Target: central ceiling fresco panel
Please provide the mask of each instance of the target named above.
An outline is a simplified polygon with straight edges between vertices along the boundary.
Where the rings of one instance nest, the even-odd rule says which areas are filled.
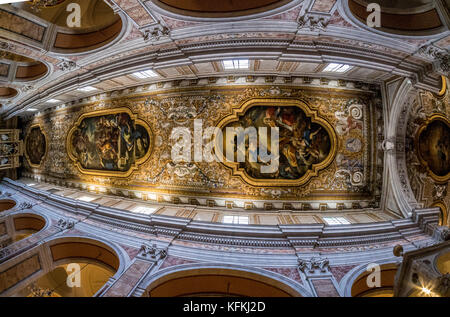
[[[233,175],[239,175],[248,183],[253,185],[292,186],[302,185],[313,176],[317,176],[319,170],[327,166],[333,159],[335,152],[337,139],[334,130],[326,120],[317,116],[317,112],[310,110],[306,103],[292,99],[264,99],[256,98],[247,102],[232,115],[228,116],[222,120],[219,126],[226,125],[222,128],[223,134],[222,156],[233,146],[234,158],[232,163],[225,160],[225,164],[233,169]],[[226,137],[230,131],[240,131],[236,138],[242,137],[244,145],[240,148],[235,146],[234,138]],[[261,153],[273,156],[271,160],[261,158]],[[238,162],[237,156],[241,155],[246,158],[244,162]],[[276,138],[271,134],[272,128],[276,128]],[[274,170],[269,170],[272,163]],[[254,159],[251,159],[250,155],[254,155]],[[271,144],[274,139],[276,144]]]
[[[29,172],[44,179],[56,178],[83,184],[99,186],[107,189],[130,190],[195,197],[212,196],[241,199],[269,199],[297,201],[330,199],[359,201],[360,206],[377,206],[381,194],[383,163],[383,153],[377,144],[383,123],[381,100],[378,90],[353,90],[322,88],[304,88],[288,86],[211,86],[204,89],[185,87],[135,92],[131,95],[126,92],[92,97],[89,101],[36,116],[26,123],[28,127],[38,124],[49,137],[48,155],[38,169],[28,166]],[[217,160],[209,161],[195,160],[193,154],[190,160],[178,161],[173,159],[172,152],[175,141],[170,137],[175,129],[183,128],[195,139],[195,123],[201,120],[203,131],[210,127],[221,130],[234,126],[247,127],[250,123],[257,130],[261,127],[279,127],[279,165],[273,173],[261,175],[257,171],[263,163],[240,162],[236,164]],[[195,141],[188,147],[194,153]],[[248,140],[245,152],[250,152]],[[203,138],[204,146],[209,142]],[[226,152],[226,143],[222,150]]]

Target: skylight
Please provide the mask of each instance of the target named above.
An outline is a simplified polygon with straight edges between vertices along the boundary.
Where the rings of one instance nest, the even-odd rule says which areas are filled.
[[[76,199],[83,201],[88,202],[92,201],[96,199],[96,197],[90,196],[82,196]]]
[[[131,74],[134,76],[138,78],[143,79],[155,77],[158,77],[158,74],[152,70],[144,70],[146,71],[141,71],[133,73]]]
[[[323,71],[324,72],[332,72],[343,73],[349,70],[351,67],[350,65],[334,63],[331,63],[327,65]]]
[[[46,103],[57,103],[62,101],[55,99],[50,99],[46,101],[48,102]]]
[[[247,59],[235,59],[231,60],[225,60],[223,61],[223,65],[225,70],[236,69],[248,69],[249,67],[249,60]]]
[[[84,87],[76,89],[79,91],[85,92],[89,92],[97,90],[97,88],[90,86],[86,86]]]
[[[39,109],[34,108],[30,108],[25,111],[29,111],[34,112],[38,110]]]
[[[323,220],[329,225],[342,225],[351,224],[348,220],[343,217],[323,217]]]
[[[132,212],[144,214],[148,214],[147,215],[154,213],[156,210],[156,208],[154,207],[140,206],[138,206],[134,208],[133,207]]]
[[[232,224],[249,224],[249,217],[247,216],[224,216],[223,219],[223,223]]]

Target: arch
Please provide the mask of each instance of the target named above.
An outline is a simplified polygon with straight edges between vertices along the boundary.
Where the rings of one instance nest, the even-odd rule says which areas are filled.
[[[364,0],[343,0],[341,6],[340,11],[345,13],[342,15],[355,25],[374,34],[378,34],[386,36],[401,37],[407,36],[416,38],[423,37],[429,37],[442,32],[445,28],[443,22],[441,8],[430,0],[426,3],[419,3],[417,0],[414,4],[411,0],[397,1],[395,6],[389,7],[381,5],[381,28],[372,28],[368,26],[366,22],[367,18],[371,12],[367,10],[367,5],[374,1]]]
[[[175,0],[150,0],[145,4],[150,10],[171,18],[180,19],[187,21],[208,22],[217,22],[238,21],[246,19],[256,19],[282,13],[287,11],[295,7],[303,1],[301,0],[246,0],[235,2],[230,6],[229,1],[213,2],[209,1],[214,5],[200,3],[205,1],[197,1],[189,0],[185,1]]]
[[[191,264],[179,265],[164,269],[155,274],[150,276],[144,280],[142,284],[145,291],[143,296],[155,297],[206,296],[237,296],[260,297],[311,297],[311,293],[306,290],[299,284],[279,274],[262,269],[245,267],[245,266],[234,265],[208,264],[203,263],[201,264]]]
[[[201,17],[229,17],[253,14],[255,13],[262,12],[276,8],[288,3],[293,0],[243,0],[236,2],[230,2],[226,1],[218,2],[187,0],[151,0],[157,5],[164,9],[175,13]]]
[[[122,12],[120,11],[115,13],[118,17],[116,21],[100,29],[92,28],[86,29],[83,33],[78,32],[76,33],[71,29],[61,27],[57,27],[51,51],[57,53],[62,56],[69,55],[91,54],[105,49],[119,42],[128,35],[132,28],[132,21]]]
[[[50,45],[50,51],[55,52],[61,55],[69,55],[85,53],[91,53],[110,46],[116,43],[125,37],[131,30],[131,20],[122,12],[115,12],[113,8],[102,0],[85,1],[81,0],[73,0],[72,2],[60,1],[56,5],[47,6],[39,10],[34,10],[30,4],[26,2],[20,2],[12,4],[2,12],[4,23],[7,26],[19,21],[28,26],[26,29],[31,29],[35,32],[18,32],[13,29],[6,27],[7,30],[23,37],[24,41],[32,40],[40,42],[44,41],[45,30],[54,29],[49,37]],[[80,5],[81,26],[75,28],[68,26],[67,19],[74,10],[67,7],[71,2]]]
[[[6,211],[11,209],[16,206],[16,201],[9,199],[2,199],[4,200],[0,200],[0,212]]]
[[[7,99],[15,97],[18,93],[19,92],[15,89],[10,87],[0,87],[0,99]]]
[[[448,249],[441,252],[435,257],[434,264],[435,268],[439,273],[443,275],[448,274],[450,273],[450,253]]]
[[[439,214],[439,226],[449,226],[448,219],[448,210],[446,204],[443,202],[435,202],[429,207],[438,207],[440,211]]]
[[[393,296],[394,292],[394,286],[395,278],[398,268],[398,264],[391,261],[374,261],[374,262],[363,264],[351,270],[344,278],[341,283],[342,283],[344,290],[344,297],[386,297]],[[367,271],[368,267],[372,263],[380,265],[380,287],[376,287],[372,288],[367,285],[367,279],[372,272],[371,270]]]
[[[14,233],[13,241],[16,242],[24,239],[31,235],[40,231],[46,227],[47,222],[45,218],[39,215],[30,213],[22,214],[17,214],[13,215],[13,219]]]
[[[43,247],[48,249],[48,258],[41,263],[49,263],[41,269],[38,274],[33,275],[28,279],[22,281],[19,286],[15,286],[7,295],[15,294],[15,296],[36,296],[36,292],[44,292],[43,297],[76,296],[93,296],[111,280],[117,279],[123,272],[130,261],[129,257],[122,248],[107,241],[95,239],[89,237],[75,236],[69,236],[65,237],[57,237],[45,242]],[[79,276],[85,285],[76,290],[68,286],[67,282],[70,275],[77,272],[81,272]],[[102,276],[92,276],[99,273]]]
[[[386,152],[385,160],[392,180],[391,185],[392,190],[397,203],[404,217],[409,217],[418,204],[410,186],[406,168],[405,152],[399,153],[394,150],[393,153]],[[411,107],[409,106],[417,96],[410,79],[404,79],[395,94],[391,107],[387,130],[385,136],[387,140],[395,140],[396,143],[405,142],[408,115]]]
[[[54,44],[54,49],[75,50],[83,50],[95,47],[103,46],[108,43],[112,41],[120,32],[122,28],[122,20],[118,19],[117,21],[101,30],[78,34],[59,31],[56,36]]]

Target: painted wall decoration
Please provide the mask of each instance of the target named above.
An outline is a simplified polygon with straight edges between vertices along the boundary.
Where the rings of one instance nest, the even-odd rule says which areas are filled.
[[[248,86],[231,85],[212,87],[178,87],[174,90],[163,88],[157,91],[143,91],[130,96],[125,92],[115,92],[106,98],[97,95],[93,100],[35,116],[26,123],[27,128],[39,123],[49,135],[48,154],[39,171],[39,177],[50,179],[57,177],[63,181],[88,184],[118,191],[144,190],[157,196],[163,196],[168,193],[190,197],[203,197],[212,196],[228,198],[294,200],[300,202],[304,200],[335,199],[356,200],[367,206],[375,206],[381,193],[382,179],[383,153],[374,143],[383,138],[378,135],[384,131],[376,127],[383,125],[382,105],[377,91],[357,92],[326,88],[315,89],[292,86]],[[185,128],[192,133],[193,142],[194,121],[202,119],[204,132],[208,127],[224,127],[234,124],[245,124],[245,120],[254,120],[256,126],[278,125],[283,138],[280,148],[281,162],[278,172],[268,177],[253,172],[250,166],[228,166],[221,162],[195,161],[193,157],[190,162],[176,162],[171,157],[174,141],[170,137],[174,128]],[[28,165],[26,173],[37,173]],[[194,141],[191,145],[194,154]]]
[[[442,182],[447,181],[450,177],[450,124],[447,119],[447,118],[441,115],[434,115],[426,121],[419,130],[417,136],[417,147],[419,158],[424,166],[426,167],[429,172],[431,177],[436,180]]]
[[[449,135],[450,99],[450,94],[447,89],[443,89],[443,93],[439,95],[424,91],[420,91],[413,102],[408,115],[407,129],[405,143],[406,161],[409,183],[416,199],[419,204],[425,207],[433,207],[437,206],[446,211],[450,205],[450,191],[448,188],[450,176],[449,149],[450,136]],[[447,216],[446,221],[441,222],[445,225],[449,225]]]
[[[313,111],[303,101],[292,99],[266,98],[267,99],[256,98],[246,102],[231,115],[224,118],[219,125],[223,132],[222,156],[232,146],[235,156],[233,162],[229,162],[224,157],[224,164],[232,168],[234,175],[238,175],[248,183],[254,185],[295,186],[301,185],[333,161],[337,140],[335,132],[329,123],[317,115],[317,112]],[[257,131],[261,128],[266,128],[267,132],[258,134],[258,142],[252,142],[249,133],[245,135],[245,162],[238,162],[238,152],[244,149],[236,146],[233,138],[227,138],[227,131],[229,127],[240,128],[243,134],[246,129],[253,128]],[[273,154],[270,134],[271,128],[278,128],[278,156],[273,158],[278,161],[273,172],[268,173],[261,170],[263,166],[271,163],[261,159],[261,153]],[[249,159],[252,154],[257,158],[257,163]]]
[[[40,167],[42,163],[45,158],[47,151],[48,144],[47,143],[47,138],[40,125],[33,125],[29,130],[25,138],[25,155],[27,159],[29,164],[33,167]]]
[[[96,173],[103,174],[107,173],[114,176],[128,176],[132,171],[136,169],[138,164],[142,163],[148,156],[151,143],[151,132],[149,127],[142,120],[138,120],[136,116],[127,108],[122,108],[109,111],[103,111],[85,114],[81,116],[75,125],[68,134],[67,143],[67,149],[69,156],[75,163],[82,173]]]

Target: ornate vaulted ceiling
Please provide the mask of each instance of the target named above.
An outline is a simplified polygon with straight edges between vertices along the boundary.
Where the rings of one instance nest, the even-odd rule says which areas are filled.
[[[406,216],[399,204],[391,203],[396,191],[388,162],[388,144],[388,133],[396,100],[402,97],[399,83],[405,80],[420,94],[448,107],[445,78],[448,74],[449,19],[444,0],[431,4],[426,1],[414,1],[414,12],[419,16],[427,15],[420,30],[404,25],[385,24],[378,30],[363,24],[366,12],[360,10],[367,2],[358,0],[226,1],[220,6],[197,1],[160,1],[106,0],[77,2],[82,8],[81,28],[66,27],[66,1],[36,12],[26,4],[0,6],[0,43],[6,65],[12,65],[0,79],[1,112],[5,119],[21,116],[26,137],[23,175],[65,186],[165,203],[185,203],[209,207],[267,210],[314,211],[387,211],[391,217]],[[279,153],[280,165],[268,175],[261,175],[256,171],[262,166],[248,161],[235,164],[224,162],[175,161],[171,155],[174,141],[169,138],[175,128],[195,131],[195,120],[202,120],[203,128],[248,127],[248,121],[258,128],[279,126],[282,139]],[[429,177],[443,186],[448,171],[441,161],[447,145],[440,140],[448,134],[448,113],[439,117],[434,108],[424,117],[419,130],[410,132],[420,140],[430,138],[430,148],[417,147],[417,160],[420,166],[428,166]],[[11,77],[15,66],[19,75],[19,67],[41,67],[43,72],[23,79]],[[405,5],[382,2],[382,13],[386,16],[401,15]],[[248,69],[228,69],[222,62],[226,59],[248,59]],[[341,73],[326,71],[328,63],[346,64],[351,68]],[[138,78],[132,73],[150,69],[155,73],[152,78]],[[218,148],[224,152],[233,147],[225,142]],[[415,182],[410,180],[412,191],[417,194]],[[414,175],[408,162],[409,176]],[[87,91],[79,88],[92,87]]]

